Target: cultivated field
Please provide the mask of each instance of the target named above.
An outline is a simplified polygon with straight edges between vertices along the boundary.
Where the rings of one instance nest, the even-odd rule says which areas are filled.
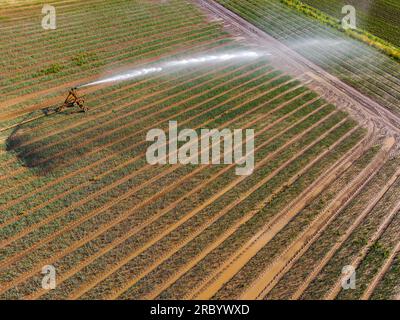
[[[344,5],[352,5],[357,9],[358,27],[363,29],[381,38],[391,42],[400,47],[400,16],[400,3],[392,0],[381,0],[377,1],[371,0],[303,0],[302,2],[319,9],[336,18],[341,19],[343,16],[341,12]]]
[[[329,72],[394,112],[399,112],[400,100],[400,66],[397,62],[365,44],[350,38],[343,33],[320,23],[314,19],[298,12],[277,0],[252,0],[246,1],[236,0],[230,1],[218,0],[218,2],[269,34],[306,58]]]
[[[400,179],[397,117],[384,109],[398,110],[400,95],[399,64],[372,48],[319,25],[281,5],[278,1],[218,1],[280,41],[374,99],[381,109],[365,108],[370,101],[361,94],[362,103],[346,92],[325,81],[324,75],[294,61],[283,63],[284,55],[272,40],[264,44],[249,37],[234,21],[198,5],[197,1],[173,0],[162,2],[150,0],[59,0],[53,2],[57,9],[57,30],[45,31],[38,22],[42,6],[34,1],[0,2],[1,75],[0,80],[0,299],[394,299],[400,296],[400,205]],[[167,164],[151,166],[146,160],[146,135],[153,127],[168,130],[169,121],[177,121],[180,129],[255,129],[255,169],[250,176],[235,175],[236,164],[202,165]],[[259,52],[258,57],[182,67],[125,81],[80,88],[90,112],[82,113],[77,109],[45,113],[62,103],[68,89],[123,72],[187,58],[234,53],[248,50]],[[340,46],[292,45],[308,36],[312,40],[311,32],[319,38],[350,43],[351,52],[360,51],[357,59],[344,53]],[[342,267],[353,265],[357,271],[356,290],[342,290]],[[57,286],[51,290],[42,288],[42,268],[47,265],[55,266]]]

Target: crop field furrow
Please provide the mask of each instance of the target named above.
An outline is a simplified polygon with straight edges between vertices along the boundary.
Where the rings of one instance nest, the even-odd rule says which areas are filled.
[[[223,260],[216,258],[220,255],[227,257],[227,252],[233,252],[230,250],[236,250],[237,248],[233,243],[236,237],[236,245],[242,245],[243,241],[243,237],[246,238],[250,238],[251,234],[242,233],[241,236],[236,236],[230,239],[230,241],[225,242],[223,247],[214,254],[214,261],[204,261],[201,270],[207,269],[209,274],[210,273],[214,272],[215,268],[216,268],[216,264],[220,264]],[[186,292],[185,299],[193,297],[187,293],[193,290],[193,281],[192,277],[194,276],[193,272],[191,276],[188,275],[183,283],[180,280],[179,287],[177,287],[178,284],[174,285],[175,287],[174,289],[179,291],[181,290],[177,288],[181,288],[183,284],[186,284],[184,287],[187,291]],[[161,295],[162,298],[168,297],[171,298],[171,297],[176,298],[176,294],[177,293],[173,294],[174,291],[169,292],[169,294],[165,295],[168,291],[168,289],[166,293]],[[266,211],[263,215],[255,216],[259,218],[265,219],[264,215],[266,214]],[[265,210],[270,211],[269,206],[265,206],[263,210],[264,212]],[[249,230],[247,225],[242,226],[248,228],[244,228],[244,230]],[[199,286],[199,282],[197,282],[196,287],[202,287],[200,286],[202,285]],[[276,211],[271,211],[271,214],[274,215]],[[258,219],[252,219],[254,224],[254,222]],[[275,198],[270,205],[273,203],[276,198]],[[263,225],[259,225],[260,228]],[[238,244],[237,241],[241,241]],[[178,297],[183,297],[179,295],[178,295]],[[199,272],[200,269],[196,271]],[[201,280],[202,278],[197,279]],[[189,286],[187,283],[188,280]],[[203,282],[202,280],[200,284]],[[228,248],[231,247],[231,249]]]
[[[351,227],[357,225],[357,220],[363,220],[360,216],[362,212],[367,212],[374,203],[370,199],[375,199],[382,194],[381,189],[386,190],[385,186],[397,169],[396,161],[388,161],[382,168],[360,193],[342,211],[326,228],[321,235],[300,258],[296,261],[289,271],[284,274],[277,284],[266,297],[268,299],[298,299],[318,272],[318,266],[322,266],[327,261],[326,257],[331,249],[335,247],[335,243],[344,243],[341,239]],[[375,210],[379,210],[379,206],[389,200],[388,196],[392,194],[389,189],[379,202],[375,203]],[[315,261],[321,261],[319,264]]]
[[[283,210],[282,213],[277,216],[256,235],[244,248],[226,262],[224,264],[219,270],[209,277],[209,282],[203,285],[201,290],[198,290],[194,297],[197,299],[202,299],[208,297],[212,297],[217,291],[227,280],[227,276],[224,277],[223,272],[231,277],[236,272],[229,269],[236,268],[237,271],[239,267],[234,265],[234,263],[244,265],[246,260],[251,258],[245,256],[257,251],[254,247],[262,248],[263,244],[258,244],[257,241],[261,240],[266,241],[265,235],[267,229],[270,233],[272,230],[276,231],[280,224],[282,225],[286,223],[290,220],[291,216],[286,216],[284,213],[288,210]],[[313,188],[308,188],[302,196],[306,195],[311,198],[309,191]],[[330,175],[331,179],[336,177],[337,173]],[[347,138],[345,137],[350,134],[356,129],[354,129],[341,139]],[[269,234],[268,237],[270,240],[273,236],[273,234]],[[330,181],[329,177],[325,177],[326,181]],[[342,141],[340,140],[335,143],[339,144]],[[286,219],[286,221],[282,220]]]
[[[389,212],[381,209],[385,207],[385,203],[381,203],[379,209],[377,208],[365,219],[361,225],[357,227],[349,239],[346,241],[320,273],[316,279],[320,277],[325,277],[325,273],[328,268],[337,268],[337,257],[347,251],[348,256],[346,258],[345,265],[353,265],[357,267],[375,242],[380,238],[382,234],[392,222],[398,211],[398,205],[390,206]],[[337,272],[329,274],[329,279],[324,285],[329,286],[330,290],[326,292],[328,296],[330,294],[335,297],[339,292],[337,288]],[[355,246],[359,247],[359,251],[349,253],[349,243],[351,243]],[[315,279],[303,294],[302,298],[306,297],[309,293],[311,288],[315,285]],[[360,233],[371,234],[371,238],[366,241],[362,241],[362,238],[357,238],[364,236]],[[372,222],[375,225],[368,225]],[[357,248],[354,246],[353,250]],[[376,219],[381,219],[380,221]]]
[[[295,239],[306,233],[306,230],[311,230],[311,221],[314,225],[318,223],[317,217],[327,209],[334,199],[338,197],[339,192],[349,187],[349,183],[354,180],[353,174],[356,172],[358,177],[365,169],[366,161],[371,160],[371,155],[375,154],[372,150],[366,158],[362,158],[356,162],[356,166],[349,166],[346,171],[329,185],[327,189],[323,190],[310,202],[305,204],[301,203],[296,204],[301,211],[293,210],[298,212],[291,221],[278,233],[271,239],[269,243],[260,250],[230,281],[226,283],[222,289],[216,294],[214,298],[220,298],[227,294],[233,294],[237,295],[241,292],[242,295],[250,290],[243,291],[243,288],[237,292],[237,289],[243,286],[244,280],[247,284],[246,289],[249,289],[250,285],[260,284],[260,289],[264,289],[266,282],[258,282],[255,280],[263,274],[259,270],[256,274],[254,267],[262,261],[262,265],[267,269],[275,262],[279,262],[279,257],[283,257],[288,251],[286,244],[282,242],[284,238],[290,238],[292,246],[296,244]],[[288,207],[290,213],[292,209]],[[251,270],[252,273],[247,273]]]
[[[360,264],[367,254],[371,248],[382,235],[392,222],[393,220],[399,212],[400,208],[400,202],[389,213],[385,218],[385,219],[376,232],[372,236],[368,241],[368,242],[361,252],[359,254],[356,259],[352,261],[351,265],[356,267]],[[327,294],[325,299],[335,299],[339,293],[341,289],[340,284],[336,283],[332,288]]]
[[[253,216],[256,212],[254,210],[251,214],[243,218],[240,222],[236,227],[233,227],[233,229],[237,229],[236,228],[244,223]],[[222,239],[221,239],[216,243],[220,242],[225,239],[228,235],[226,234],[224,235],[223,235]],[[207,253],[204,251],[202,251],[202,254],[203,256]],[[148,273],[152,270],[147,269],[146,272],[147,273]],[[217,246],[215,242],[214,244],[213,242],[213,247],[215,247]],[[154,269],[160,265],[155,265]],[[297,173],[300,174],[302,173]],[[305,168],[304,170],[306,170]],[[277,192],[279,192],[278,190]]]
[[[373,294],[376,288],[381,281],[392,265],[394,260],[396,257],[400,252],[400,240],[387,258],[384,264],[368,286],[364,293],[362,295],[360,299],[363,300],[369,300]],[[397,299],[399,298],[398,296]]]
[[[197,298],[201,292],[204,292],[209,287],[210,283],[214,282],[217,274],[221,274],[221,272],[231,265],[233,261],[237,259],[244,251],[240,250],[237,254],[233,256],[228,260],[221,266],[210,275],[202,281],[202,285],[196,291],[192,292],[190,298]],[[325,176],[324,180],[329,181],[326,183],[328,186],[330,180],[339,176],[338,172],[342,171],[346,167],[343,162],[340,165],[336,163],[335,166],[335,170],[327,170],[331,173],[329,177]],[[310,191],[318,184],[318,180],[307,187],[298,197],[293,203],[297,200],[304,197],[306,195],[310,196]],[[267,230],[284,214],[278,214],[273,220],[263,227],[263,229],[256,234],[258,235],[265,233],[263,230]],[[330,150],[336,145],[340,144],[347,136],[353,134],[351,133],[357,129],[352,129],[352,130],[336,142],[329,150]],[[352,150],[343,158],[347,159],[351,154],[355,155],[354,150]],[[249,244],[252,244],[257,237],[256,235]],[[362,144],[362,140],[358,145],[353,148],[358,148]],[[297,175],[294,180],[295,181],[299,179],[299,176]],[[283,208],[282,213],[286,212],[287,210]],[[321,156],[326,155],[327,151]],[[270,201],[266,201],[265,203],[272,202]],[[184,297],[189,299],[189,296]],[[291,203],[288,208],[292,206]],[[278,193],[276,191],[276,196]]]

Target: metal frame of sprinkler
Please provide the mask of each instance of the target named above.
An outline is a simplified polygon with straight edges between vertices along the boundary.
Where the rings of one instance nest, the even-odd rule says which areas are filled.
[[[55,111],[60,112],[66,108],[71,108],[76,106],[80,108],[83,112],[87,112],[88,110],[84,103],[85,101],[83,97],[78,96],[77,89],[76,87],[69,89],[68,95],[65,100],[63,105],[59,106]]]

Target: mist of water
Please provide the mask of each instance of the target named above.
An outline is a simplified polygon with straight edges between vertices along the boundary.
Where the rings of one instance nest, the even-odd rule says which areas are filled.
[[[248,60],[257,58],[261,56],[271,55],[268,53],[261,53],[253,51],[241,51],[237,52],[212,55],[207,55],[159,63],[151,67],[131,70],[127,72],[89,83],[79,86],[79,88],[103,84],[123,81],[130,80],[152,74],[159,73],[165,71],[171,71],[177,68],[184,67],[188,67],[200,65],[204,65],[208,63],[219,63],[234,60]]]

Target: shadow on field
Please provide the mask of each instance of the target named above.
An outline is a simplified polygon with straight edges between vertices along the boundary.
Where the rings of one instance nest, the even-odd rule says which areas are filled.
[[[63,140],[58,138],[57,134],[51,136],[51,131],[55,129],[46,127],[45,123],[48,119],[56,117],[63,117],[67,116],[72,117],[78,112],[70,110],[64,112],[48,114],[48,110],[42,110],[44,117],[25,123],[18,125],[12,132],[6,141],[6,150],[12,153],[22,162],[23,166],[27,167],[33,170],[36,175],[45,175],[62,166],[73,157],[79,156],[82,152],[78,149],[69,150],[68,146],[62,144]],[[50,134],[52,139],[48,138],[41,138]],[[32,114],[29,118],[33,118]]]

